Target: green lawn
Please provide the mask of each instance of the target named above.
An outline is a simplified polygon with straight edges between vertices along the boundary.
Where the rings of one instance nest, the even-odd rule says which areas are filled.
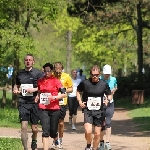
[[[145,100],[144,98],[144,104],[136,105],[137,104],[132,104],[132,101],[128,99],[124,99],[116,100],[115,105],[115,107],[122,107],[127,109],[128,111],[129,109],[129,115],[128,113],[129,117],[131,117],[132,118],[139,128],[139,130],[144,131],[150,131],[150,98],[146,98]]]
[[[17,108],[11,108],[11,99],[12,95],[11,94],[13,93],[7,92],[7,100],[6,104],[7,103],[4,109],[0,108],[0,121],[1,119],[0,124],[0,126],[3,127],[9,127],[16,128],[20,128],[20,124],[18,115],[18,111]],[[0,91],[0,99],[2,96],[2,91]]]
[[[22,148],[21,140],[17,138],[0,138],[0,150],[21,150]]]

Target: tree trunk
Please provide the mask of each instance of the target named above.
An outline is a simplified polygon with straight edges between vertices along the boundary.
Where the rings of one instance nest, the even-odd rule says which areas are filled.
[[[7,85],[7,83],[3,89],[3,94],[1,104],[1,108],[3,108],[3,110],[6,104],[6,95]]]
[[[15,50],[14,52],[15,57],[14,60],[14,69],[12,77],[12,90],[13,92],[13,88],[16,83],[16,77],[17,73],[19,70],[19,58],[17,58],[17,55]],[[12,102],[11,106],[14,108],[16,108],[18,104],[18,96],[13,94],[12,94]]]
[[[142,18],[141,7],[141,3],[142,3],[140,0],[138,5],[137,3],[137,18],[138,16],[137,23],[137,42],[138,48],[137,52],[138,58],[138,81],[141,82],[143,81],[143,75],[142,71],[143,67],[143,47],[142,32],[143,32],[142,29],[143,29],[142,24]]]
[[[67,43],[66,47],[67,45],[67,49],[66,62],[66,72],[70,74],[71,70],[71,65],[70,67],[71,61],[72,47],[71,40],[72,42],[72,31],[68,30],[67,35],[67,37],[66,42],[67,40],[66,44]]]

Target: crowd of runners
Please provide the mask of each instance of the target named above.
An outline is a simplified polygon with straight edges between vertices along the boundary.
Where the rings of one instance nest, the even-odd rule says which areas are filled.
[[[27,129],[29,121],[31,123],[32,135],[31,149],[34,150],[38,147],[37,143],[38,129],[38,123],[40,123],[42,127],[42,136],[43,150],[48,150],[50,146],[56,149],[63,149],[64,123],[64,119],[66,115],[67,107],[69,111],[69,117],[68,119],[71,126],[72,130],[76,130],[76,126],[77,110],[79,106],[82,108],[83,115],[84,117],[83,124],[85,132],[85,139],[87,144],[85,146],[85,150],[111,150],[110,140],[111,132],[111,119],[114,113],[114,103],[113,96],[117,88],[117,83],[116,78],[111,76],[112,70],[110,65],[104,65],[102,72],[99,66],[97,65],[92,66],[89,73],[89,79],[83,74],[83,70],[73,69],[70,74],[70,75],[64,72],[63,64],[60,62],[56,62],[53,64],[49,63],[43,64],[42,71],[33,67],[34,63],[34,56],[31,54],[27,54],[24,58],[24,62],[25,68],[17,72],[16,83],[13,89],[13,93],[19,95],[18,109],[21,126],[21,139],[24,150],[28,150],[28,145],[27,147],[28,139]],[[49,142],[49,137],[53,139],[51,145]],[[94,126],[94,135],[93,137],[92,130]],[[104,131],[106,135],[105,142],[104,139]]]

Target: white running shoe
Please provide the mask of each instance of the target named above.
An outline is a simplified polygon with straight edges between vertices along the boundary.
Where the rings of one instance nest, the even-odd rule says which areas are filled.
[[[63,143],[61,137],[59,140],[59,149],[63,149]]]
[[[60,142],[58,141],[60,140],[54,140],[52,144],[53,148],[55,149],[59,149]]]
[[[76,128],[74,124],[72,124],[72,130],[76,130]]]
[[[104,150],[104,142],[100,142],[100,146],[99,150]]]
[[[110,143],[105,143],[105,149],[107,150],[111,150],[111,146]]]

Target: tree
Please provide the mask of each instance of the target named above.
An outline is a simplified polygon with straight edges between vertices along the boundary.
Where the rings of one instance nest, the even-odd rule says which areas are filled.
[[[58,15],[61,10],[64,1],[54,0],[48,0],[40,1],[34,0],[30,2],[28,1],[15,0],[15,1],[9,0],[11,1],[0,0],[0,8],[1,19],[0,23],[1,43],[0,42],[1,48],[1,52],[0,50],[1,55],[8,56],[8,57],[3,57],[5,58],[0,60],[4,63],[5,63],[7,58],[8,58],[10,55],[13,60],[11,63],[15,64],[14,65],[15,70],[13,75],[12,86],[15,84],[15,79],[16,73],[19,69],[19,59],[22,58],[23,54],[28,53],[36,53],[35,49],[34,48],[34,43],[30,33],[28,31],[28,27],[31,25],[37,28],[38,29],[37,23],[40,21],[43,23],[48,20],[54,20]],[[14,101],[12,97],[12,99],[12,104],[16,106],[16,100]]]
[[[99,27],[102,31],[103,30],[107,28],[112,28],[116,25],[128,24],[130,27],[128,30],[124,31],[124,29],[120,28],[121,30],[117,33],[123,32],[127,34],[129,30],[135,30],[137,35],[136,40],[137,38],[137,42],[138,50],[137,48],[138,64],[138,69],[139,81],[142,80],[143,57],[143,47],[142,38],[143,28],[147,28],[149,29],[149,8],[150,5],[149,0],[135,0],[131,1],[129,0],[125,0],[117,1],[119,0],[107,1],[101,1],[86,0],[82,1],[74,1],[74,5],[69,6],[68,12],[72,15],[79,15],[82,17],[83,21],[84,24],[89,26],[91,27],[95,25]]]
[[[81,25],[82,27],[81,21],[80,23],[80,18],[74,17],[70,17],[67,12],[67,5],[63,10],[61,14],[56,20],[53,25],[54,25],[54,28],[58,31],[58,35],[65,35],[66,39],[66,72],[70,73],[71,71],[71,60],[73,52],[72,49],[73,49],[72,40],[73,42],[73,37],[72,37],[73,35],[77,30]]]

